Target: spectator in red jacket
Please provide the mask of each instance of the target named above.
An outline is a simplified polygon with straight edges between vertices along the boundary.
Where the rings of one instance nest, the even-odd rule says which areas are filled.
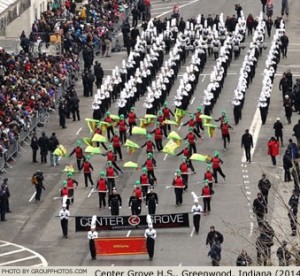
[[[272,156],[271,157],[272,162],[275,167],[276,164],[276,156],[279,155],[279,146],[280,148],[278,140],[274,137],[271,137],[271,138],[268,143],[267,145],[268,147],[268,155]]]

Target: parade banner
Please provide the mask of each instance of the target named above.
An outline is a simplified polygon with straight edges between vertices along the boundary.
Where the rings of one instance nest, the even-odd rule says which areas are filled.
[[[146,215],[137,216],[133,215],[131,216],[105,216],[97,217],[96,224],[96,230],[138,230],[145,229],[149,226],[146,219]],[[174,214],[169,214],[151,215],[152,220],[154,228],[176,228],[189,227],[189,213],[178,213]],[[89,231],[91,226],[92,216],[75,216],[75,232],[84,231]]]
[[[146,244],[145,239],[145,237],[117,237],[113,238],[101,238],[95,239],[96,250],[96,254],[99,256],[126,255],[130,255],[147,254]]]

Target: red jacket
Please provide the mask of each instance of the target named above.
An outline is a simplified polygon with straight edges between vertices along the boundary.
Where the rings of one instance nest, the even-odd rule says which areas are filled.
[[[69,196],[69,189],[68,191],[67,187],[63,187],[65,188],[61,189],[61,197],[68,196]]]
[[[120,138],[118,136],[114,136],[112,139],[112,143],[114,148],[119,147],[121,147]]]
[[[185,185],[183,180],[181,176],[177,177],[179,176],[176,176],[173,181],[173,186],[180,188],[183,188]]]
[[[145,174],[142,174],[140,177],[140,181],[141,185],[149,184],[148,176],[145,172]]]
[[[75,149],[75,155],[77,159],[82,159],[83,157],[83,151],[81,147],[77,146]]]
[[[204,187],[202,190],[202,196],[207,196],[211,197],[212,193],[211,189],[208,187]]]
[[[147,141],[146,147],[146,151],[149,152],[153,152],[153,146],[152,141]]]
[[[128,115],[128,122],[131,123],[135,123],[136,119],[136,114],[134,112],[130,112]]]
[[[106,170],[107,175],[108,177],[112,177],[115,176],[114,172],[114,168],[112,167],[108,167]]]
[[[224,135],[229,135],[229,128],[230,128],[228,124],[227,123],[223,123],[221,126],[221,134]]]
[[[135,192],[135,196],[140,199],[142,198],[142,192],[140,188],[138,187],[137,187],[134,192]]]
[[[278,155],[279,155],[279,142],[277,141],[269,141],[268,144],[268,155],[274,156],[274,157]]]
[[[162,136],[163,134],[160,128],[156,128],[154,132],[154,139],[157,140],[162,140]]]
[[[108,151],[107,154],[107,161],[115,162],[113,161],[115,161],[115,157],[113,152],[112,151]]]
[[[186,163],[182,163],[180,166],[180,169],[182,173],[187,173],[188,172],[188,168],[189,168],[187,164]]]
[[[208,171],[206,171],[204,175],[204,179],[210,181],[208,182],[213,182],[213,176],[212,172]]]
[[[68,178],[67,181],[67,187],[72,189],[73,187],[74,189],[74,184],[72,179],[70,178]]]
[[[119,126],[119,131],[122,132],[126,131],[127,130],[126,126],[126,122],[124,120],[120,120],[117,125]]]
[[[98,180],[97,187],[98,185],[98,191],[107,191],[107,183],[105,179],[101,178]]]
[[[217,169],[220,168],[221,161],[220,158],[216,157],[213,157],[212,160],[212,167],[213,169]]]
[[[86,161],[83,163],[83,172],[86,173],[91,173],[91,166],[90,162]]]
[[[190,144],[194,144],[195,142],[195,135],[193,133],[189,133],[187,136],[187,139]]]

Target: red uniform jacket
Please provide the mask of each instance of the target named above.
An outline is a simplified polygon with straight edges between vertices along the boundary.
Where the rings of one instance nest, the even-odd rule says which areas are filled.
[[[279,142],[277,141],[269,141],[268,144],[268,154],[275,157],[275,156],[279,155]]]

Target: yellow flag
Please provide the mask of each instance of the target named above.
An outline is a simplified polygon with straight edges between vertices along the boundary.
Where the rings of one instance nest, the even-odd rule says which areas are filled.
[[[177,143],[172,140],[170,140],[164,147],[162,151],[170,155],[174,155],[173,156],[175,155],[175,150],[180,146]]]

